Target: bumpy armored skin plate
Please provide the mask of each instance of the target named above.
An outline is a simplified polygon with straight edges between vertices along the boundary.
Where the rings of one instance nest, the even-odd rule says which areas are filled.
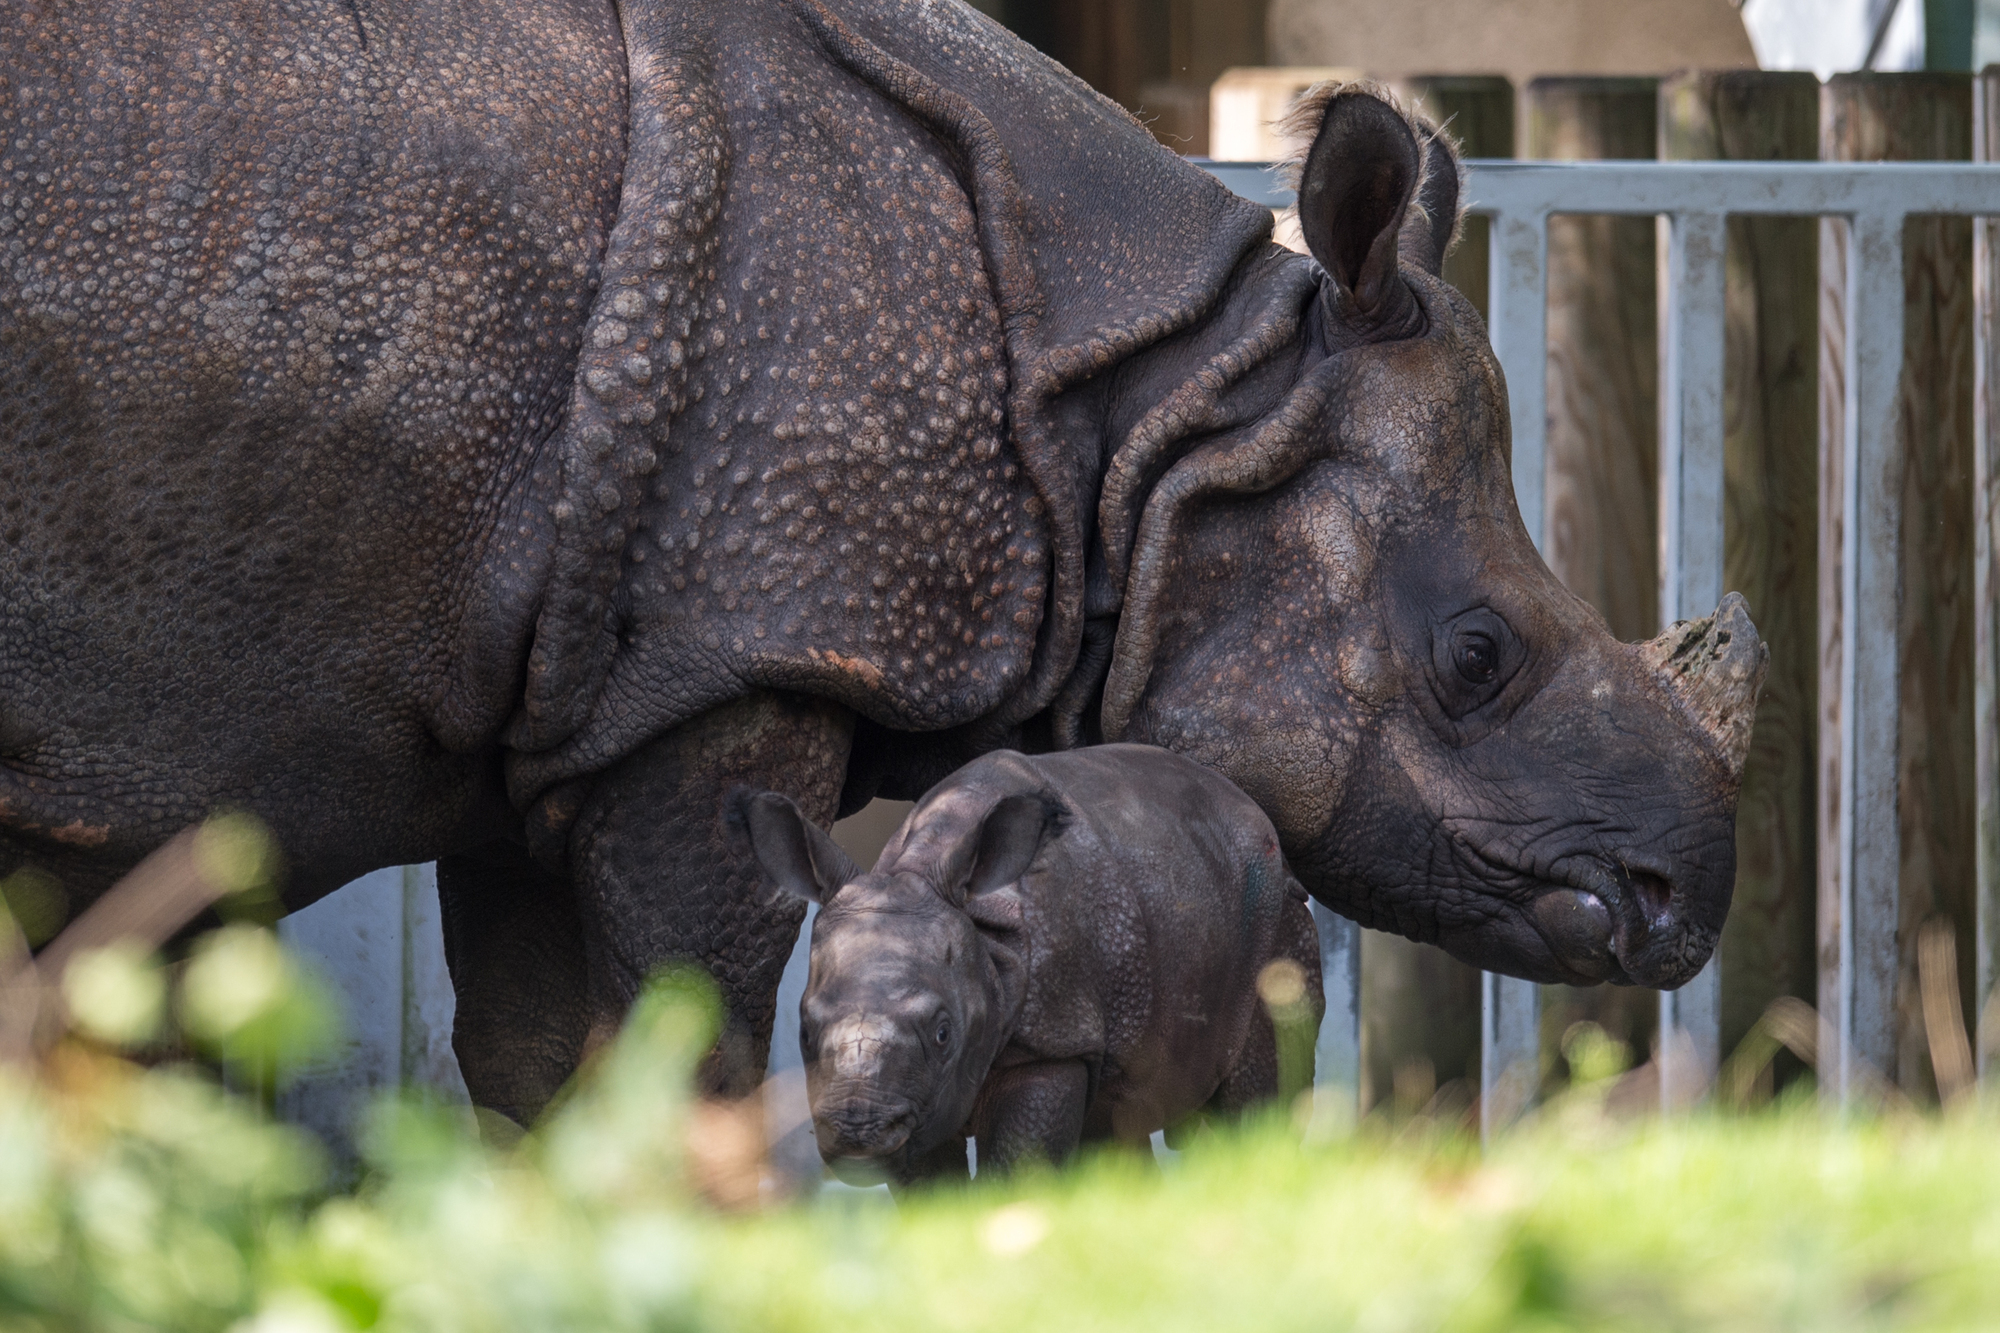
[[[932,730],[1043,707],[1075,660],[1080,628],[1085,496],[1093,462],[1051,431],[1048,403],[1064,390],[1199,315],[1265,219],[1199,181],[1190,200],[1186,178],[1129,182],[1148,216],[1130,223],[1066,202],[1120,174],[1146,177],[1153,157],[1117,152],[1141,127],[1038,57],[1028,60],[974,14],[948,6],[840,5],[838,13],[806,0],[782,10],[700,5],[626,15],[635,130],[620,216],[578,373],[575,415],[565,435],[556,573],[540,623],[510,780],[517,802],[605,765],[692,715],[756,686],[823,694],[895,729]]]
[[[262,7],[9,1],[0,8],[0,477],[0,820],[42,849],[54,830],[71,829],[90,859],[43,861],[85,891],[218,804],[252,808],[277,825],[305,895],[383,863],[429,857],[505,811],[492,776],[493,737],[518,705],[521,654],[544,583],[551,537],[537,487],[541,448],[567,413],[573,363],[616,208],[624,126],[624,57],[610,11],[554,0],[509,2],[506,22],[470,22],[460,5],[301,3]]]

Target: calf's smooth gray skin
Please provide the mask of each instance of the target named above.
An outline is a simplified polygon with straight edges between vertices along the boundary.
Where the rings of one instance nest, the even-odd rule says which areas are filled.
[[[741,792],[734,816],[772,885],[818,903],[799,1033],[820,1153],[839,1170],[856,1164],[899,1181],[966,1174],[965,1136],[976,1135],[981,1170],[1006,1171],[1028,1157],[1061,1163],[1085,1140],[1137,1143],[1207,1107],[1228,1113],[1278,1093],[1274,1030],[1257,997],[1258,975],[1273,959],[1290,958],[1302,969],[1317,1016],[1320,970],[1316,930],[1266,815],[1227,779],[1167,750],[1123,743],[1033,757],[1007,750],[974,760],[924,796],[866,874],[784,795]]]
[[[294,907],[373,866],[438,857],[466,1080],[483,1105],[532,1117],[663,959],[696,958],[718,977],[731,1017],[711,1081],[741,1091],[761,1076],[777,981],[800,908],[766,903],[721,817],[732,784],[784,790],[820,823],[877,795],[916,795],[979,752],[1125,739],[1180,749],[1232,778],[1270,813],[1300,880],[1335,909],[1523,977],[1678,985],[1709,955],[1731,894],[1734,795],[1764,654],[1739,600],[1648,645],[1622,645],[1536,558],[1510,493],[1504,388],[1478,317],[1435,274],[1459,212],[1452,150],[1364,89],[1320,100],[1300,198],[1312,259],[1272,245],[1269,217],[1157,145],[1132,118],[956,0],[496,0],[475,13],[439,0],[305,0],[281,7],[0,0],[0,872],[45,871],[80,905],[183,825],[227,805],[267,819],[291,857]]]

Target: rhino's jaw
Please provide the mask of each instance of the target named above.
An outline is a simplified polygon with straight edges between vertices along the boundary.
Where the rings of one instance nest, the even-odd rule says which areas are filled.
[[[917,1163],[937,1137],[934,1110],[885,1091],[879,1084],[863,1088],[826,1086],[812,1100],[816,1144],[823,1161],[842,1183],[863,1187],[884,1183],[908,1184],[918,1176]]]

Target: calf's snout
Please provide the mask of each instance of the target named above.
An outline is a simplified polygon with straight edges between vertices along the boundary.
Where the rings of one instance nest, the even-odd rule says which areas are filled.
[[[871,1102],[814,1108],[815,1135],[822,1157],[829,1161],[853,1158],[884,1158],[899,1152],[908,1142],[917,1122],[916,1110],[907,1104],[880,1104]]]

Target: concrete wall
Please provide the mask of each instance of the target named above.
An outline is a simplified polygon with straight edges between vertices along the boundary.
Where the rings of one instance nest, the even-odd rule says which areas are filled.
[[[1341,65],[1365,68],[1379,78],[1423,74],[1502,74],[1520,84],[1544,74],[1659,74],[1689,66],[1713,69],[1756,67],[1756,58],[1737,9],[1727,0],[1393,0],[1271,0],[1267,20],[1267,62],[1276,65]]]
[[[350,1155],[360,1115],[376,1095],[400,1086],[425,1086],[458,1101],[468,1098],[450,1042],[455,1003],[445,963],[434,865],[387,868],[367,875],[279,923],[278,932],[288,949],[334,988],[345,1010],[346,1035],[341,1047],[326,1057],[294,1069],[292,1082],[278,1095],[278,1114],[319,1133],[339,1155]]]

